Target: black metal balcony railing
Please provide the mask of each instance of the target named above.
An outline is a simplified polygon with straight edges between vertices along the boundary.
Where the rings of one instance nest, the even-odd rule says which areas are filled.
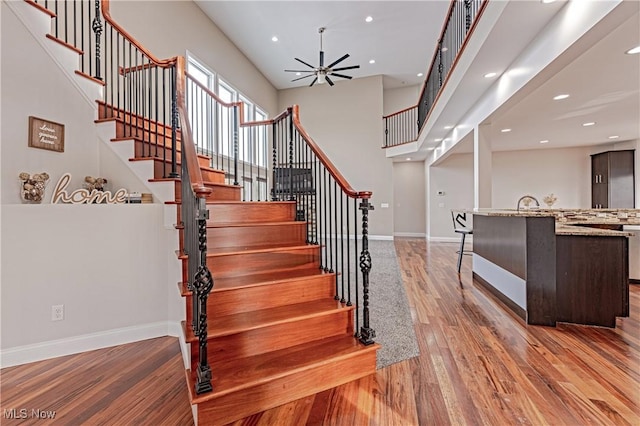
[[[421,91],[417,105],[391,115],[383,117],[385,121],[385,138],[384,147],[389,147],[415,141],[423,127],[457,60],[474,25],[488,0],[452,0],[440,37]],[[414,120],[415,109],[417,109],[417,119]]]

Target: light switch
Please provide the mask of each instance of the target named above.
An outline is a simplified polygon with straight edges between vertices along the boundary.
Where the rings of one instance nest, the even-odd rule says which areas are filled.
[[[389,203],[381,203],[381,208],[389,208]]]
[[[440,208],[444,208],[445,206],[445,204],[443,203],[439,203],[438,206]]]

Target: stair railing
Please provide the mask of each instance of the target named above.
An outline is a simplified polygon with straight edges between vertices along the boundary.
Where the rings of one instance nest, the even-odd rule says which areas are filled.
[[[356,192],[300,124],[299,107],[295,105],[275,119],[272,129],[272,201],[296,201],[296,219],[307,223],[307,243],[321,245],[321,262],[320,267],[324,272],[335,273],[335,287],[334,298],[347,306],[355,305],[355,335],[365,346],[374,343],[375,332],[370,326],[369,295],[369,277],[372,261],[368,245],[368,215],[373,206],[370,202],[372,193],[367,191]],[[362,276],[362,305],[360,301],[358,265]],[[358,236],[358,209],[361,215],[361,234]],[[361,237],[361,250],[358,257],[358,241]]]
[[[267,201],[269,127],[273,124],[273,120],[255,121],[245,121],[245,104],[241,102],[226,103],[212,91],[187,72],[186,76],[188,113],[192,125],[194,141],[198,152],[211,157],[211,166],[215,169],[225,171],[226,183],[241,186],[243,201]]]
[[[385,137],[384,148],[411,142],[416,140],[445,85],[447,80],[467,42],[479,17],[486,6],[488,0],[452,0],[428,71],[420,93],[417,105],[384,117],[386,130],[388,119],[393,121],[389,123],[390,129],[390,138]],[[415,109],[417,109],[417,119],[414,121]]]
[[[418,107],[416,105],[383,117],[385,128],[384,132],[385,134],[383,147],[389,147],[417,140],[418,134],[418,119],[417,121]]]
[[[228,182],[238,186],[255,172],[259,181],[264,181],[265,192],[256,199],[267,199],[266,187],[271,180],[271,200],[296,201],[296,219],[307,222],[307,243],[321,245],[321,270],[335,274],[335,298],[348,306],[355,305],[355,336],[365,345],[372,344],[376,333],[370,326],[369,297],[369,278],[372,262],[368,246],[368,214],[373,208],[370,202],[371,192],[355,192],[300,124],[298,106],[293,106],[270,121],[244,122],[244,103],[225,103],[189,75],[183,57],[158,59],[112,19],[110,12],[110,0],[80,0],[73,2],[58,0],[24,0],[48,11],[53,19],[52,38],[83,52],[80,73],[104,84],[103,100],[99,102],[99,113],[101,118],[117,118],[117,137],[136,140],[136,156],[161,160],[164,178],[181,178],[181,200],[180,223],[184,233],[184,253],[187,257],[187,288],[193,293],[192,328],[198,339],[198,362],[195,389],[197,394],[212,391],[211,370],[207,358],[207,300],[214,283],[206,262],[207,247],[206,224],[208,217],[206,199],[211,190],[204,185],[196,151],[212,156],[212,166],[217,168],[226,161]],[[200,139],[201,119],[207,119],[199,106],[207,103],[229,109],[227,135],[216,133],[218,138],[227,140],[213,147],[193,142]],[[362,296],[360,292],[358,266],[362,277]],[[358,234],[358,211],[360,211],[361,230]],[[104,22],[99,18],[100,2]],[[271,153],[267,148],[271,136]],[[245,188],[245,194],[255,192]],[[359,238],[362,247],[358,253]],[[271,175],[266,171],[272,166]]]

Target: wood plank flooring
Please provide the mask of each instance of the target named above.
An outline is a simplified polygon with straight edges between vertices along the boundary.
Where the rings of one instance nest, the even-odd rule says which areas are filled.
[[[395,240],[401,269],[411,307],[421,355],[378,371],[375,375],[317,394],[235,422],[232,426],[301,425],[368,425],[393,426],[416,425],[640,425],[640,285],[631,285],[631,317],[617,320],[616,329],[561,324],[557,328],[527,326],[471,280],[471,257],[465,256],[460,280],[456,272],[457,244],[433,243],[408,238]],[[2,370],[0,380],[0,423],[4,425],[25,424],[98,425],[193,425],[177,340],[167,337]],[[35,419],[9,420],[3,415],[11,408],[56,410],[56,422]]]

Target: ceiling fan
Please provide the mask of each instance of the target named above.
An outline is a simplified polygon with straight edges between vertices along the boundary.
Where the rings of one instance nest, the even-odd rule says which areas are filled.
[[[312,69],[309,70],[285,70],[285,72],[308,73],[310,74],[292,80],[292,82],[315,76],[309,87],[314,85],[315,83],[322,84],[326,81],[331,87],[335,84],[329,76],[347,79],[351,79],[353,77],[335,72],[359,68],[359,65],[334,68],[333,67],[348,58],[350,56],[348,53],[325,67],[324,63],[324,54],[322,42],[322,37],[326,27],[320,27],[318,31],[320,35],[319,67],[315,67],[304,61],[296,57],[294,59]]]

